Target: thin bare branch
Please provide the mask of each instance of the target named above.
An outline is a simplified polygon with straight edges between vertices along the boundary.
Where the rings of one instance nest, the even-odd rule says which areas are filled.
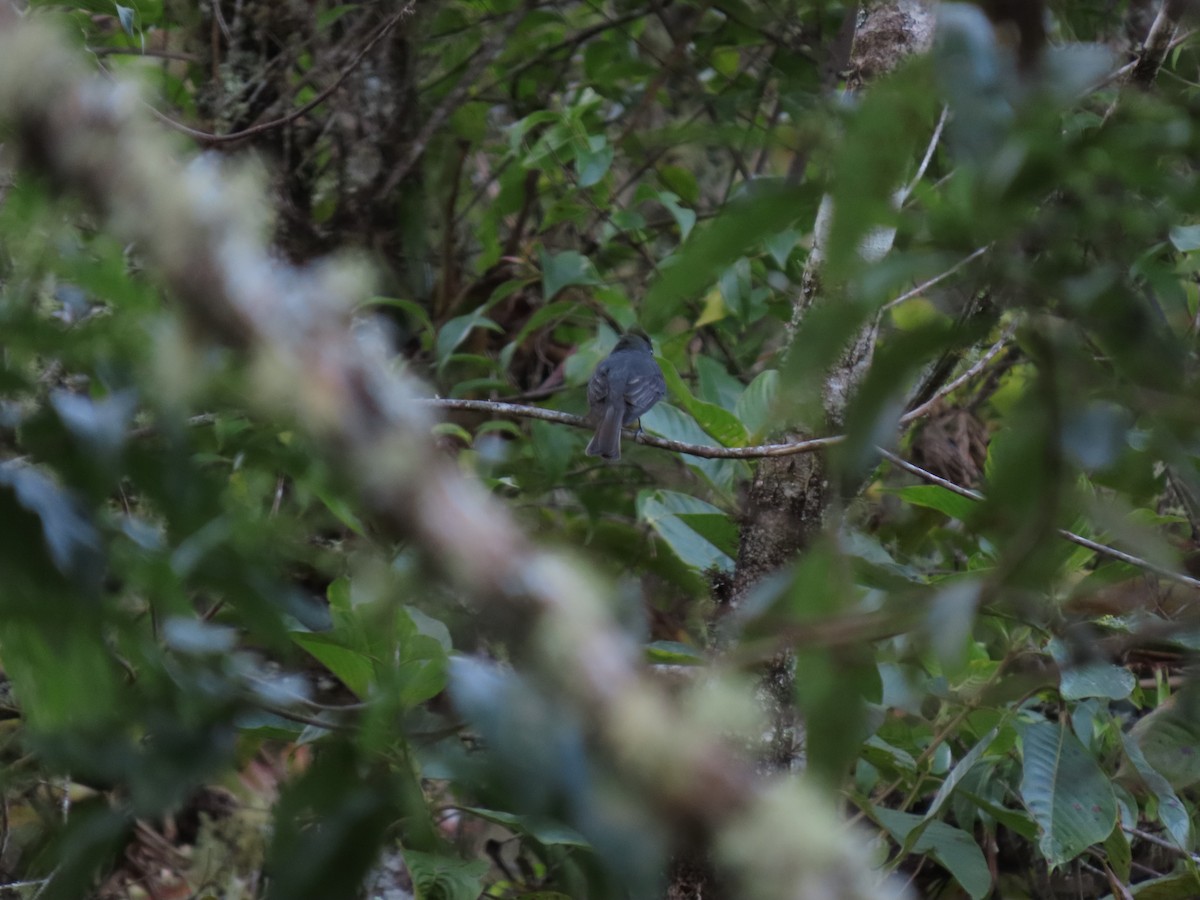
[[[1122,830],[1129,834],[1167,850],[1194,863],[1200,863],[1200,855],[1191,853],[1175,844],[1142,829],[1122,825]]]
[[[364,45],[330,85],[318,93],[312,100],[276,119],[260,123],[242,130],[226,134],[215,134],[196,129],[174,120],[152,107],[151,111],[155,118],[170,127],[202,143],[213,145],[236,142],[283,126],[297,119],[321,104],[340,88],[346,79],[361,63],[368,53],[404,19],[411,15],[415,3],[410,2],[386,21]]]
[[[943,281],[976,259],[983,255],[990,249],[992,245],[987,245],[977,249],[947,269],[885,304],[882,308],[884,312],[906,301],[919,296],[932,287]]]
[[[992,347],[988,349],[978,361],[959,376],[940,388],[930,399],[902,415],[899,424],[907,424],[928,414],[939,401],[958,389],[981,373],[991,360],[1007,347],[1015,329],[1015,325],[1010,325]]]
[[[719,459],[749,459],[786,456],[815,452],[846,440],[844,435],[821,437],[804,441],[743,447],[725,447],[702,445],[670,440],[644,433],[633,434],[631,429],[627,429],[626,438],[647,446],[704,458]],[[482,412],[547,421],[579,428],[591,428],[595,425],[585,417],[537,407],[495,401],[431,398],[418,400],[414,402],[444,409]]]
[[[1158,13],[1155,18],[1139,52],[1137,61],[1130,75],[1130,81],[1147,87],[1153,83],[1169,52],[1179,24],[1180,19],[1187,5],[1185,0],[1163,0]]]
[[[1103,555],[1155,574],[1163,578],[1200,589],[1200,580],[1159,565],[1145,559],[1085,537],[1065,529],[1057,528],[1056,533],[1063,539]],[[983,494],[950,481],[926,470],[881,447],[876,447],[877,451],[893,465],[928,482],[942,487],[960,496],[976,501],[986,500]]]
[[[500,27],[480,45],[476,51],[458,83],[448,93],[437,107],[431,111],[418,134],[414,138],[381,189],[381,194],[387,195],[401,182],[424,153],[429,142],[448,117],[457,109],[468,90],[472,88],[483,71],[495,58],[505,46],[506,29]]]
[[[943,106],[942,111],[931,138],[925,154],[914,177],[910,182],[900,193],[898,200],[898,206],[902,206],[923,178],[938,145],[946,123],[948,119],[949,110],[948,106]]]

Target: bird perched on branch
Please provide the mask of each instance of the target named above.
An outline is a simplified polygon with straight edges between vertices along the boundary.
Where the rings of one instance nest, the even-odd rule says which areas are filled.
[[[623,426],[635,422],[667,393],[665,380],[647,339],[637,334],[626,334],[619,339],[612,352],[597,367],[588,384],[587,395],[591,418],[596,424],[596,431],[585,451],[587,455],[612,460],[620,460],[621,431]]]

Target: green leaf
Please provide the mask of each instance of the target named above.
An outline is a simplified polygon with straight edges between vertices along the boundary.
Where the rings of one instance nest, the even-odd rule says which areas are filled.
[[[559,822],[540,816],[528,816],[474,806],[462,807],[463,811],[493,823],[502,825],[512,830],[529,835],[539,842],[547,846],[560,845],[586,848],[590,846],[586,839],[575,830]]]
[[[750,319],[750,298],[754,289],[751,278],[751,270],[749,260],[742,256],[720,273],[718,280],[719,291],[726,308],[743,321]]]
[[[694,205],[700,201],[700,192],[695,173],[681,166],[669,165],[660,165],[657,170],[658,177],[666,187],[685,202]]]
[[[1055,867],[1073,859],[1089,847],[1106,839],[1116,821],[1117,807],[1111,784],[1096,762],[1063,723],[1039,721],[1020,724],[1019,729],[1022,741],[1023,773],[1020,791],[1023,800],[1041,829],[1039,846],[1049,865]]]
[[[46,883],[38,889],[37,895],[45,900],[71,900],[93,894],[97,872],[103,865],[111,866],[127,839],[133,825],[127,814],[110,808],[102,798],[96,797],[71,806],[71,816],[63,831],[55,837],[48,850],[54,861],[52,873]]]
[[[5,670],[22,705],[23,721],[43,733],[93,732],[104,724],[112,725],[114,717],[123,715],[117,702],[120,695],[120,675],[115,671],[110,649],[81,625],[89,620],[80,617],[80,625],[61,629],[50,635],[25,617],[0,616],[0,636],[5,656]]]
[[[608,171],[614,158],[614,150],[603,135],[591,135],[587,140],[586,145],[577,148],[575,162],[579,187],[584,188],[590,187],[598,183]]]
[[[502,327],[487,317],[482,307],[471,313],[451,319],[442,326],[437,336],[435,351],[439,369],[445,366],[453,352],[476,327],[483,327],[503,334]]]
[[[877,735],[871,735],[863,745],[862,756],[878,768],[891,770],[900,773],[916,773],[916,759],[908,752],[884,740]]]
[[[671,214],[679,228],[681,240],[686,240],[696,223],[698,217],[694,211],[682,205],[676,195],[667,191],[658,193],[658,198]]]
[[[431,346],[435,329],[428,312],[424,306],[410,299],[375,296],[366,301],[361,305],[365,308],[379,306],[395,308],[405,313],[407,317],[416,323],[423,342],[427,348]]]
[[[1130,880],[1132,857],[1130,844],[1127,836],[1119,820],[1104,843],[1105,855],[1109,866],[1121,881],[1126,883]]]
[[[667,402],[659,402],[642,418],[643,425],[646,430],[672,440],[704,446],[719,446],[715,440],[702,430],[694,418]],[[745,464],[737,460],[725,459],[709,459],[687,455],[682,458],[686,465],[702,474],[716,487],[723,492],[731,491],[736,477],[746,471]]]
[[[925,814],[927,820],[934,818],[944,805],[957,786],[976,764],[992,743],[998,734],[1001,726],[997,725],[984,735],[959,761],[947,775]]]
[[[416,897],[420,900],[477,900],[483,891],[483,879],[489,868],[487,860],[466,860],[439,854],[430,854],[405,848],[403,855],[412,879]]]
[[[288,783],[275,807],[272,842],[266,862],[272,874],[267,900],[328,900],[335,897],[350,897],[374,860],[382,840],[396,818],[388,782],[377,775],[371,780],[364,776],[366,768],[350,746],[340,742],[326,743],[310,768],[297,779]]]
[[[785,267],[792,251],[801,237],[800,233],[795,229],[787,229],[769,237],[764,241],[764,245],[772,258],[781,269]]]
[[[366,536],[365,526],[355,512],[351,504],[342,496],[323,490],[318,487],[311,488],[327,509],[344,525],[354,533],[360,536]],[[467,434],[466,439],[469,444],[470,438]]]
[[[745,389],[736,403],[734,412],[749,434],[749,439],[758,442],[778,425],[772,416],[779,384],[779,371],[772,369],[761,372]]]
[[[1077,700],[1094,697],[1120,700],[1129,697],[1136,685],[1136,680],[1131,672],[1124,667],[1100,661],[1072,661],[1070,652],[1061,639],[1055,638],[1049,642],[1050,652],[1060,669],[1060,692],[1065,700]]]
[[[669,360],[657,358],[672,396],[677,402],[693,416],[706,433],[717,440],[722,446],[731,447],[745,446],[748,437],[745,428],[734,414],[723,408],[696,398],[691,392]]]
[[[724,515],[718,508],[699,499],[682,493],[664,490],[640,491],[637,500],[638,519],[649,525],[684,563],[701,572],[714,568],[727,571],[733,568],[733,559],[683,521],[680,515]]]
[[[93,400],[85,395],[59,390],[51,393],[50,402],[61,421],[84,446],[89,451],[106,461],[114,460],[127,439],[129,425],[136,408],[136,397],[132,391],[119,392],[100,400]]]
[[[762,240],[785,229],[800,215],[803,203],[812,188],[766,183],[756,185],[753,194],[729,204],[711,224],[693,234],[662,269],[660,277],[651,287],[644,300],[643,326],[650,332],[659,331],[678,312],[680,302],[695,295],[712,283],[720,273]]]
[[[360,700],[367,698],[373,675],[373,666],[371,660],[358,651],[346,647],[339,638],[331,635],[307,632],[292,632],[291,637],[293,641],[325,666],[347,686]]]
[[[1158,801],[1158,817],[1179,848],[1187,850],[1192,847],[1192,823],[1187,807],[1182,803],[1169,781],[1148,762],[1139,744],[1136,736],[1130,733],[1122,733],[1121,737],[1124,753],[1142,781]]]
[[[594,285],[600,283],[590,260],[577,251],[566,251],[556,254],[548,252],[543,248],[541,254],[541,268],[543,275],[542,295],[545,302],[553,300],[560,291],[569,286],[578,285]]]
[[[1140,882],[1127,888],[1136,900],[1193,900],[1200,895],[1200,874],[1192,867],[1179,872]],[[1103,900],[1112,900],[1111,894]]]
[[[954,493],[938,485],[915,485],[897,489],[888,489],[910,504],[936,510],[956,519],[965,520],[976,510],[978,502]]]
[[[6,542],[0,552],[0,558],[10,557],[16,571],[28,571],[31,556],[49,560],[57,571],[90,594],[98,590],[103,576],[104,560],[101,537],[83,505],[76,497],[32,466],[10,461],[0,463],[0,521],[4,521],[7,531]]]
[[[1129,734],[1140,748],[1150,766],[1162,774],[1174,789],[1184,789],[1200,782],[1200,723],[1197,719],[1196,710],[1199,699],[1196,685],[1186,684],[1182,689],[1136,722]]]
[[[973,578],[955,578],[943,581],[930,599],[926,619],[932,647],[947,675],[958,675],[966,663],[976,612],[983,589],[982,583]]]
[[[658,664],[687,665],[702,665],[707,661],[705,655],[698,649],[689,645],[673,641],[655,641],[646,645],[645,649],[647,662]]]
[[[990,797],[986,797],[974,792],[960,788],[959,792],[971,801],[978,809],[1026,840],[1032,840],[1038,836],[1038,826],[1025,811],[1012,810],[1001,805]]]
[[[913,852],[928,855],[949,872],[972,898],[985,898],[992,890],[991,876],[984,855],[972,836],[963,830],[939,821],[927,823],[921,816],[872,805],[871,814],[881,826],[887,830],[899,844],[904,845],[910,832],[922,824],[926,828],[913,847]]]
[[[1178,250],[1182,252],[1188,252],[1200,250],[1200,225],[1190,225],[1186,226],[1174,226],[1170,228],[1169,234],[1170,242]]]
[[[512,339],[511,344],[520,344],[530,335],[544,327],[549,323],[568,318],[581,306],[573,301],[561,300],[547,303],[535,311],[521,329]]]
[[[119,22],[124,32],[130,37],[134,37],[134,32],[136,15],[136,11],[132,8],[118,4],[114,4],[116,9]]]
[[[740,538],[740,530],[726,513],[711,514],[680,513],[677,518],[728,555],[735,556],[737,552]]]

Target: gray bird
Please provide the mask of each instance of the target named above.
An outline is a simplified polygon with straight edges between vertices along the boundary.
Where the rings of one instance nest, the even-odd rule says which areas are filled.
[[[596,422],[596,431],[585,451],[587,455],[612,460],[620,460],[621,427],[637,421],[666,394],[666,386],[664,376],[653,355],[649,341],[635,333],[621,336],[611,353],[597,367],[588,384],[587,395],[592,421]]]

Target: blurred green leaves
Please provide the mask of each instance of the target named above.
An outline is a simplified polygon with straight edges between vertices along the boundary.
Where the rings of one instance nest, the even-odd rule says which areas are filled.
[[[1191,848],[1197,744],[1187,656],[1136,657],[1147,621],[1174,655],[1197,645],[1170,620],[1181,597],[1157,583],[1099,614],[1084,605],[1089,592],[1135,574],[1057,541],[1066,524],[1172,567],[1189,558],[1200,431],[1194,371],[1200,204],[1194,46],[1180,43],[1155,91],[1090,90],[1112,63],[1096,45],[1051,46],[1035,74],[1020,71],[1003,36],[975,5],[941,4],[934,48],[858,90],[859,71],[824,72],[846,5],[531,8],[447,2],[395,33],[415,82],[378,84],[380,101],[348,114],[336,93],[263,139],[287,184],[276,227],[282,254],[305,260],[343,242],[365,248],[379,265],[381,296],[358,306],[395,360],[452,397],[517,400],[582,414],[586,379],[618,329],[643,328],[654,341],[672,395],[644,418],[649,432],[715,448],[748,446],[786,434],[848,433],[829,461],[684,459],[628,441],[619,467],[583,458],[584,430],[457,411],[433,432],[443,457],[509,507],[534,541],[589,556],[621,590],[613,612],[649,665],[769,670],[804,720],[808,772],[878,823],[906,854],[928,856],[974,898],[993,890],[981,843],[1063,867],[1094,847],[1128,881],[1138,852],[1116,820],[1157,820],[1180,847]],[[77,897],[120,851],[132,816],[171,813],[198,783],[235,779],[275,741],[295,752],[274,810],[270,887],[276,897],[347,897],[380,848],[398,840],[419,893],[468,898],[496,885],[497,872],[442,840],[454,813],[507,830],[502,842],[521,851],[513,893],[562,897],[656,891],[672,837],[606,755],[601,726],[573,705],[567,685],[525,675],[522,634],[503,614],[476,608],[414,548],[409,531],[383,528],[290,417],[261,402],[263,370],[196,343],[132,245],[21,173],[0,201],[0,564],[0,658],[20,712],[20,762],[4,769],[14,785],[70,776],[93,781],[113,802],[76,804],[67,827],[25,869],[55,874],[46,891]],[[222,48],[221,79],[198,49],[243,33],[157,4],[85,3],[69,10],[72,34],[109,67],[137,71],[160,110],[223,128],[260,115],[245,85],[269,85],[273,103],[294,111],[314,95],[325,71],[353,71],[363,60],[325,59],[379,11],[343,4],[287,24],[275,81],[233,71],[245,55]],[[988,450],[979,503],[881,466],[876,444],[914,455],[929,439],[900,427],[902,410],[979,365],[940,405],[976,418]],[[371,117],[412,97],[432,113],[412,178],[375,198],[371,176],[402,161],[414,136]],[[1051,43],[1116,35],[1126,26],[1096,9],[1055,5]],[[847,345],[879,325],[844,421],[826,422],[830,381],[845,375]],[[755,585],[738,582],[748,541],[794,532],[804,537]],[[1126,663],[1130,659],[1183,686],[1152,699]],[[924,459],[962,461],[965,435],[949,431]],[[780,480],[774,505],[755,506],[745,485],[758,476]],[[779,727],[769,752],[793,753],[796,722]],[[1017,339],[990,362],[978,354],[1012,325]],[[304,321],[309,310],[279,309],[280,329]],[[364,125],[354,140],[334,133],[342,118]],[[830,231],[817,234],[817,208],[825,201]]]

